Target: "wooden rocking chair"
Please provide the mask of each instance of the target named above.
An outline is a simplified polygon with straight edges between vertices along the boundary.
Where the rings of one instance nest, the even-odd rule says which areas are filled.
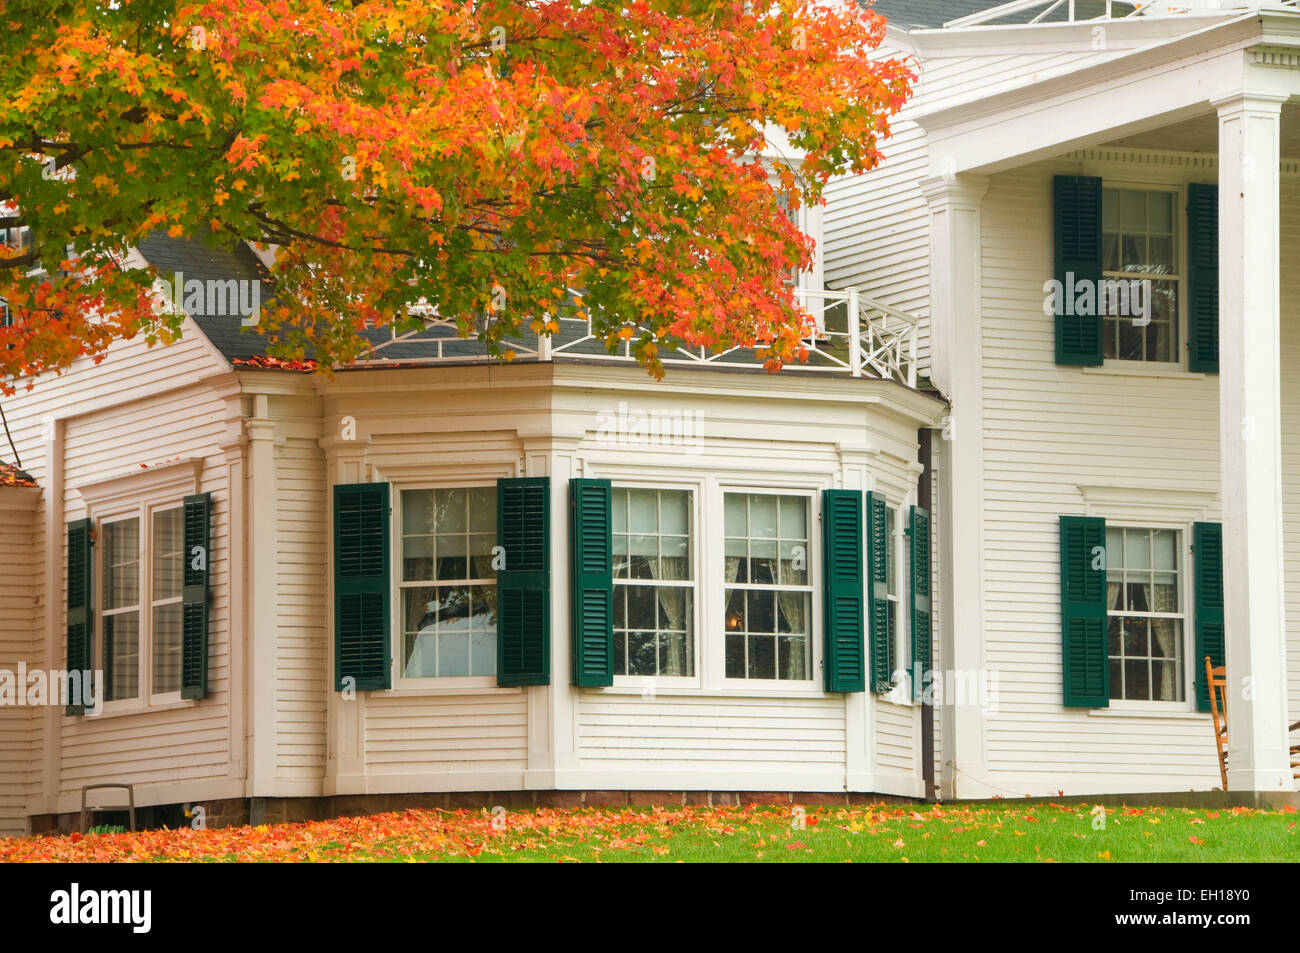
[[[1206,675],[1209,692],[1223,790],[1227,792],[1227,737],[1226,714],[1226,666],[1212,667],[1210,656],[1205,656]],[[1300,744],[1294,744],[1289,747],[1290,765],[1295,779],[1300,779]],[[1300,720],[1289,725],[1289,732],[1293,733],[1300,730]]]
[[[1226,678],[1226,666],[1213,667],[1209,655],[1204,660],[1207,684],[1216,742],[1223,792],[1228,790],[1227,771]]]

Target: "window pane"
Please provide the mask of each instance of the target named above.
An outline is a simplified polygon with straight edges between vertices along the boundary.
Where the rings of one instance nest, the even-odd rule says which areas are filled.
[[[403,677],[442,677],[487,676],[495,674],[496,639],[496,586],[443,586],[439,587],[406,587],[402,591],[403,643]]]
[[[1147,206],[1145,193],[1134,190],[1122,190],[1120,194],[1120,228],[1126,232],[1144,232],[1147,226]]]
[[[469,578],[468,569],[468,537],[462,534],[440,535],[435,538],[435,578],[439,580],[464,580]]]
[[[139,605],[139,519],[129,519],[104,524],[105,547],[103,561],[104,582],[103,586],[104,606],[106,610],[122,608]]]
[[[783,539],[803,540],[807,538],[807,502],[805,498],[799,497],[785,496],[780,498],[780,534]]]
[[[1141,530],[1127,530],[1125,534],[1124,553],[1124,568],[1130,570],[1150,568],[1150,534]]]
[[[112,675],[108,679],[108,700],[119,700],[137,698],[139,690],[139,611],[131,611],[104,618],[104,654]]]
[[[1154,563],[1155,569],[1172,571],[1176,569],[1176,541],[1175,532],[1168,530],[1158,530],[1153,533]]]
[[[778,653],[779,679],[794,679],[798,680],[807,678],[806,650],[807,646],[807,638],[794,636],[780,636],[778,640]]]
[[[1124,661],[1125,685],[1125,698],[1132,700],[1150,700],[1149,663],[1146,659],[1140,660],[1128,660]]]
[[[1173,194],[1166,192],[1148,192],[1149,231],[1155,234],[1172,234],[1172,222]]]
[[[763,495],[750,495],[750,538],[764,538],[773,539],[777,537],[777,499],[771,496]]]
[[[689,541],[687,537],[667,536],[661,538],[660,542],[662,554],[661,559],[661,578],[667,580],[690,579],[689,556]]]
[[[771,585],[777,582],[777,568],[778,542],[774,539],[752,539],[750,543],[750,582],[758,584]]]
[[[628,491],[623,488],[613,488],[611,497],[612,517],[612,530],[614,534],[623,534],[627,532],[627,517]]]
[[[181,691],[182,605],[178,601],[168,604],[154,607],[152,611],[153,660],[152,693],[159,694]]]
[[[748,677],[754,679],[776,679],[775,638],[770,636],[763,637],[755,636],[749,636],[748,653]]]
[[[442,489],[435,491],[435,509],[436,531],[440,533],[465,533],[468,528],[468,490],[458,489]]]
[[[432,533],[434,524],[433,490],[406,490],[401,493],[402,507],[402,532],[407,535]]]
[[[686,491],[660,491],[660,515],[661,519],[660,532],[665,534],[686,536],[689,532],[689,509],[690,493]]]
[[[156,602],[181,597],[183,585],[183,509],[177,508],[161,511],[155,511],[153,515],[152,576],[153,583],[152,600]]]
[[[748,631],[753,632],[771,633],[775,631],[776,618],[775,607],[775,593],[768,590],[751,590],[747,592],[746,606]]]
[[[433,579],[433,536],[413,536],[404,538],[402,542],[403,556],[403,581],[427,581]]]
[[[780,578],[779,582],[783,585],[804,585],[808,584],[807,553],[807,544],[787,541],[781,541],[780,546]],[[891,560],[890,567],[892,573],[893,564]]]
[[[629,531],[633,533],[655,533],[658,528],[658,495],[655,490],[639,489],[629,490]]]
[[[725,666],[727,678],[746,678],[745,636],[727,634],[725,648],[726,653]]]
[[[743,537],[747,535],[746,496],[739,494],[726,494],[724,498],[724,532],[727,537]]]
[[[477,487],[469,490],[469,528],[472,533],[487,533],[495,536],[497,525],[496,498],[496,489],[492,487]]]

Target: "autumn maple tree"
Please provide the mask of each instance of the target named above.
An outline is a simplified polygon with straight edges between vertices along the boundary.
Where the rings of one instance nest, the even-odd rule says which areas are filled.
[[[0,293],[11,319],[0,331],[0,388],[103,352],[113,340],[140,335],[165,342],[180,333],[181,317],[160,310],[149,292],[158,275],[130,249],[151,232],[215,242],[253,242],[273,255],[267,305],[256,328],[281,358],[310,352],[324,364],[346,363],[365,352],[367,326],[418,327],[431,313],[478,333],[501,355],[510,336],[554,331],[559,316],[590,316],[596,334],[612,344],[625,340],[654,373],[667,346],[759,346],[773,368],[798,358],[807,321],[785,280],[793,267],[808,266],[814,250],[781,209],[817,201],[831,176],[870,169],[914,78],[905,64],[876,55],[884,21],[853,3],[560,0],[210,0],[0,0],[4,70],[0,80],[0,228],[15,229],[0,253]],[[763,160],[772,127],[785,129],[796,162]]]

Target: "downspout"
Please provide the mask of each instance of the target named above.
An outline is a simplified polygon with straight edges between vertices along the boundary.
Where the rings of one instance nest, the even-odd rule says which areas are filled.
[[[926,801],[931,802],[936,800],[934,719],[933,692],[922,692],[921,721],[921,743],[922,775]],[[935,531],[931,503],[932,464],[932,443],[933,431],[926,427],[918,430],[918,462],[922,468],[918,478],[917,506],[931,513],[931,530],[932,538]],[[947,607],[942,607],[940,611],[947,611]]]

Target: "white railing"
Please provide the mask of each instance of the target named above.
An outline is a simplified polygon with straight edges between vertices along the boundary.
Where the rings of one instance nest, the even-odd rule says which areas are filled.
[[[795,296],[816,324],[816,332],[805,339],[808,360],[785,365],[791,371],[842,374],[854,377],[877,377],[916,387],[918,322],[915,317],[860,294],[856,289],[825,291],[798,289]],[[374,366],[393,363],[414,364],[460,363],[493,360],[488,354],[463,354],[466,342],[478,340],[478,334],[460,337],[455,321],[427,316],[422,328],[391,337],[373,348],[369,358],[355,362],[353,366]],[[532,347],[514,340],[508,345],[515,357],[540,361],[634,362],[632,340],[622,342],[612,353],[606,350],[603,339],[593,332],[591,320],[561,317],[558,335],[538,335]],[[720,350],[674,346],[659,355],[665,365],[754,369],[763,364],[755,349],[736,347]],[[412,357],[390,348],[397,344],[418,345],[425,353]],[[633,339],[648,328],[630,324]],[[427,336],[438,330],[455,333],[442,336]]]
[[[1068,22],[1082,22],[1086,20],[1115,19],[1114,6],[1129,8],[1126,12],[1121,12],[1120,17],[1127,17],[1139,12],[1142,8],[1152,4],[1122,0],[1106,0],[1106,11],[1103,17],[1080,18],[1076,16],[1076,0],[1011,0],[1011,1],[945,23],[944,28],[954,28],[984,24],[1008,15],[1026,12],[1041,7],[1047,7],[1028,23],[1038,23],[1064,5],[1067,6]]]

